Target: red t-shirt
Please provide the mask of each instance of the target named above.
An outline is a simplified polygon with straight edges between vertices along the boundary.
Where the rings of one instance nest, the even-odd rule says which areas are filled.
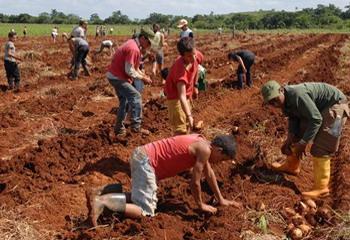
[[[203,55],[199,50],[196,50],[196,59],[198,63],[198,64],[202,64],[204,56]]]
[[[195,78],[197,74],[198,67],[198,63],[196,60],[193,64],[193,65],[189,72],[185,67],[183,59],[180,55],[170,68],[168,76],[164,87],[164,91],[168,100],[172,100],[179,99],[177,88],[177,82],[181,81],[185,83],[186,87],[186,98],[189,99],[192,97],[195,79]]]
[[[189,168],[193,167],[196,161],[196,157],[189,152],[189,146],[193,143],[200,141],[206,140],[202,135],[196,134],[191,134],[189,135],[182,135],[164,139],[154,142],[147,144],[144,146],[147,154],[149,158],[150,163],[154,170],[157,178],[159,180],[166,178],[171,177]]]
[[[133,80],[132,77],[128,76],[125,71],[125,62],[129,62],[130,64],[134,66],[136,72],[138,68],[140,63],[141,53],[140,48],[137,43],[135,39],[130,39],[117,49],[116,53],[113,57],[112,61],[108,68],[108,72],[112,73],[117,78],[122,80],[126,80],[127,82],[132,83]]]

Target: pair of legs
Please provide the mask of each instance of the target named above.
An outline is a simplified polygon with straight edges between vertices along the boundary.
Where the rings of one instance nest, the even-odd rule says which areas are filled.
[[[346,101],[334,105],[330,108],[325,109],[321,114],[323,119],[321,128],[317,134],[310,151],[313,158],[314,184],[313,189],[307,192],[301,192],[304,197],[317,198],[324,195],[328,195],[329,191],[328,185],[330,180],[330,155],[338,150],[340,139],[339,135],[334,136],[331,130],[334,126],[335,120],[339,115],[341,119],[341,126],[345,125],[346,121],[350,114],[349,108]],[[300,165],[301,159],[296,156],[292,153],[283,164],[272,164],[272,167],[278,171],[294,174],[298,174],[300,171]],[[301,121],[301,126],[302,128],[307,125],[307,121]]]
[[[5,60],[4,63],[7,79],[8,79],[9,89],[12,90],[15,88],[18,89],[20,85],[20,74],[18,66],[16,62]]]
[[[134,131],[141,128],[142,112],[142,100],[141,95],[134,86],[132,86],[129,82],[122,80],[113,79],[109,79],[110,84],[111,83],[115,90],[119,100],[119,106],[117,116],[117,122],[115,128],[115,134],[125,134],[126,132],[124,124],[127,114],[127,104],[130,108],[130,113],[131,127]]]
[[[254,62],[250,63],[245,65],[247,71],[245,75],[242,66],[239,66],[237,70],[238,84],[238,89],[243,89],[244,83],[244,78],[245,78],[247,86],[250,87],[251,87],[252,83],[251,76],[251,66],[252,66]]]
[[[88,195],[88,201],[87,201],[89,212],[89,217],[94,227],[97,226],[97,221],[104,208],[106,207],[113,211],[123,213],[127,216],[133,218],[139,218],[143,215],[147,215],[154,216],[158,200],[156,196],[157,191],[156,176],[143,147],[137,147],[132,155],[130,163],[132,183],[132,193],[112,193],[101,195],[103,188],[95,189],[95,191]]]
[[[51,35],[53,39],[53,43],[56,43],[57,41],[57,36],[59,35],[55,34],[52,33]]]
[[[156,84],[161,85],[162,85],[163,79],[161,74],[162,68],[163,70],[164,60],[164,51],[162,50],[157,50],[156,53],[156,61],[154,63],[155,65],[153,71],[154,69],[154,74],[156,78],[161,79],[158,81],[157,79]],[[157,76],[157,69],[159,73],[159,76]]]
[[[187,117],[183,110],[181,105],[180,100],[167,100],[168,115],[173,134],[173,136],[189,134],[190,131],[189,126],[187,119]],[[190,101],[191,100],[186,100],[188,101],[188,105],[191,106]]]
[[[79,68],[80,64],[81,64],[84,70],[84,72],[86,76],[90,76],[91,74],[87,66],[86,58],[90,50],[88,45],[82,45],[76,50],[74,62],[74,68],[72,73],[72,77],[75,78],[79,77],[78,76]]]

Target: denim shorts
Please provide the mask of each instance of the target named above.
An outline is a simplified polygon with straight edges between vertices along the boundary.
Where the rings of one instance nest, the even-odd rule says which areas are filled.
[[[142,216],[154,216],[157,205],[158,200],[156,195],[157,191],[156,176],[153,168],[150,164],[148,155],[141,152],[139,147],[137,147],[132,155],[130,163],[132,183],[131,198],[132,202],[136,205],[142,208]]]

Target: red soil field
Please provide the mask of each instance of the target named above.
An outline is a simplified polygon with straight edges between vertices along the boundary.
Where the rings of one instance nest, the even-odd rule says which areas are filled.
[[[227,162],[214,166],[218,182],[224,197],[242,202],[244,206],[241,210],[233,207],[218,207],[218,213],[212,216],[204,215],[198,211],[190,193],[189,183],[191,179],[190,172],[185,172],[173,178],[159,182],[158,203],[158,216],[134,220],[115,214],[106,214],[100,219],[102,227],[94,229],[86,222],[88,210],[86,206],[85,192],[92,187],[113,183],[122,183],[125,190],[130,190],[131,184],[129,162],[130,155],[135,147],[171,136],[164,99],[160,98],[162,88],[158,86],[146,86],[143,95],[144,109],[143,126],[153,132],[149,137],[131,133],[121,138],[115,137],[113,131],[118,100],[105,75],[111,57],[105,53],[90,60],[91,77],[82,77],[74,81],[67,78],[70,55],[66,41],[53,44],[51,37],[35,37],[19,38],[16,43],[17,51],[25,60],[20,63],[22,90],[16,94],[8,92],[4,68],[0,69],[0,200],[1,211],[15,210],[18,217],[27,219],[33,228],[40,232],[49,231],[52,239],[241,239],[247,230],[260,233],[256,222],[262,214],[278,216],[287,207],[291,208],[302,199],[300,192],[310,189],[313,184],[312,161],[309,153],[303,160],[302,170],[298,177],[275,173],[267,167],[268,163],[283,157],[280,147],[286,135],[287,121],[280,111],[262,106],[261,86],[272,78],[285,85],[311,81],[327,82],[334,85],[350,97],[350,61],[348,57],[350,46],[349,35],[331,34],[249,34],[233,40],[228,34],[219,39],[214,35],[198,35],[196,39],[197,47],[205,55],[204,64],[210,84],[208,91],[200,93],[199,99],[194,102],[193,114],[195,121],[203,120],[205,125],[202,133],[209,138],[220,132],[227,132],[234,126],[240,127],[236,137],[238,148],[236,163]],[[316,203],[331,207],[340,214],[350,210],[350,162],[350,132],[349,120],[344,129],[340,150],[332,159],[331,194]],[[236,79],[235,66],[227,60],[227,52],[244,48],[255,53],[257,57],[253,69],[253,86],[240,91],[232,87],[232,81]],[[169,46],[165,51],[165,66],[170,66],[177,56],[176,44],[177,36],[166,37]],[[308,235],[308,239],[326,239],[322,229],[336,226],[339,222],[334,218],[324,224],[320,224]],[[268,227],[274,234],[281,237],[288,222],[270,219]],[[216,206],[212,193],[203,180],[203,200]],[[92,51],[98,50],[101,39],[90,37],[89,41]],[[131,36],[111,36],[120,45]],[[150,63],[145,63],[146,72],[150,73]],[[0,38],[0,45],[4,45],[6,38]]]

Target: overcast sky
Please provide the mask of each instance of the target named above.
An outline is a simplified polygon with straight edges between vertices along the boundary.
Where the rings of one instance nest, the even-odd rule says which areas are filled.
[[[50,13],[51,9],[55,9],[66,14],[73,13],[89,20],[91,14],[96,13],[103,19],[107,18],[114,11],[120,10],[124,14],[128,15],[132,19],[138,18],[143,19],[147,17],[153,12],[165,14],[192,16],[196,14],[208,14],[212,11],[216,14],[224,14],[233,12],[256,11],[261,9],[265,10],[269,10],[273,9],[278,10],[295,11],[296,7],[300,9],[309,7],[316,8],[318,4],[327,5],[331,3],[344,10],[344,7],[350,4],[348,0],[335,0],[331,1],[327,0],[262,0],[179,0],[172,1],[168,0],[79,0],[0,0],[0,13],[9,14],[14,14],[27,13],[36,17],[39,13],[46,12]]]

